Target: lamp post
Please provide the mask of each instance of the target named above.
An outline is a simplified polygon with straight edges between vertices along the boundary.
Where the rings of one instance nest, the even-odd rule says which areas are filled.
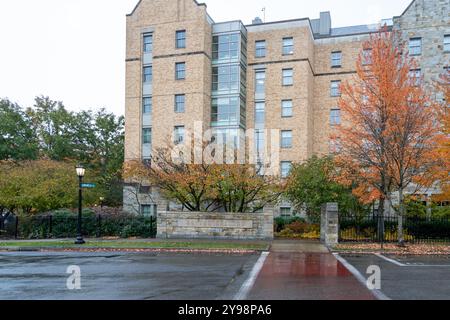
[[[79,179],[79,199],[78,205],[79,203],[78,210],[78,215],[77,234],[77,238],[75,242],[75,244],[81,245],[86,243],[84,242],[82,235],[82,181],[85,174],[85,169],[82,165],[78,165],[76,168],[76,172]]]

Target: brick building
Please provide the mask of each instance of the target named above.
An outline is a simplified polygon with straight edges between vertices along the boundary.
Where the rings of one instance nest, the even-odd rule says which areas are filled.
[[[288,174],[291,164],[303,161],[315,154],[326,155],[334,148],[329,138],[334,127],[340,123],[340,111],[337,106],[340,83],[355,74],[355,62],[362,49],[362,43],[383,24],[394,30],[398,30],[408,45],[410,52],[418,58],[420,68],[413,71],[422,75],[428,84],[448,67],[450,56],[450,0],[414,0],[400,16],[384,20],[379,24],[333,28],[330,12],[322,12],[317,20],[308,18],[264,23],[257,17],[250,26],[238,21],[215,23],[207,12],[206,5],[192,0],[141,0],[127,19],[126,86],[126,118],[125,161],[150,158],[153,149],[164,146],[170,138],[182,143],[186,134],[200,125],[202,130],[212,129],[213,135],[222,136],[240,146],[243,130],[253,130],[256,154],[254,161],[259,165],[269,142],[265,130],[278,129],[279,143],[270,143],[278,148],[277,168],[282,176]],[[150,188],[135,189],[127,184],[124,189],[124,206],[127,211],[151,214],[159,207],[169,205]],[[276,211],[283,215],[292,213],[289,203],[281,203]]]

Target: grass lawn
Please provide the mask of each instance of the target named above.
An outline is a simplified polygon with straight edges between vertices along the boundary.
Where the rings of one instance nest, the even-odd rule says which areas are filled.
[[[85,245],[79,246],[75,245],[72,240],[50,241],[14,241],[0,242],[0,249],[15,248],[67,249],[152,249],[184,249],[207,250],[268,250],[269,243],[234,242],[214,241],[137,241],[115,240],[109,240],[101,241],[95,240],[91,241],[87,240]]]

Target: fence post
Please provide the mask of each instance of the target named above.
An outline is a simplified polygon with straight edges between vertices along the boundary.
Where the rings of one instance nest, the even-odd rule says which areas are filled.
[[[51,238],[52,232],[53,217],[51,214],[49,217],[49,235]]]
[[[321,241],[325,243],[328,246],[333,246],[338,244],[339,238],[339,224],[338,203],[327,203],[322,206],[321,217]]]
[[[101,237],[101,221],[102,219],[100,213],[97,217],[97,230],[96,237],[99,238]]]
[[[16,241],[18,237],[18,232],[19,218],[17,215],[15,218],[15,237]]]

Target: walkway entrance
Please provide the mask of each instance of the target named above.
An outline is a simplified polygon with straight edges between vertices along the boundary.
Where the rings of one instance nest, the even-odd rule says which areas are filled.
[[[371,292],[358,281],[321,243],[313,241],[296,241],[277,240],[273,243],[270,253],[265,262],[247,299],[252,300],[371,300],[375,299]]]

